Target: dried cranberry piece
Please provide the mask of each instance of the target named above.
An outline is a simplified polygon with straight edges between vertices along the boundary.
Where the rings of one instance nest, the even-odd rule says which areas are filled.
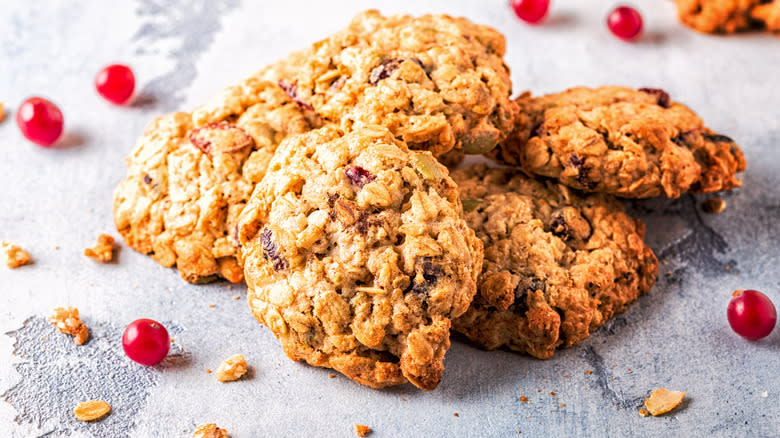
[[[421,267],[422,281],[415,281],[413,278],[413,285],[406,291],[424,295],[427,294],[430,289],[437,284],[440,279],[445,275],[444,269],[439,265],[433,262],[430,257],[424,257],[420,267]]]
[[[278,247],[272,240],[272,233],[270,229],[264,228],[260,235],[260,240],[263,253],[264,259],[272,263],[275,270],[279,271],[287,268],[288,264],[286,260],[281,257],[278,253]]]
[[[288,96],[294,102],[301,108],[305,110],[313,110],[312,106],[298,98],[297,93],[297,87],[298,89],[297,81],[290,84],[287,83],[283,80],[279,80],[278,84],[285,92]]]
[[[376,85],[378,82],[391,76],[394,71],[397,70],[402,62],[402,60],[398,58],[393,58],[384,61],[378,66],[373,69],[370,74],[369,79],[369,83],[372,85]]]
[[[194,129],[190,134],[189,139],[191,144],[203,152],[211,156],[218,152],[227,153],[236,152],[247,147],[253,146],[254,140],[242,129],[235,125],[225,122],[210,123],[200,128]]]
[[[578,172],[576,179],[580,184],[590,190],[595,189],[596,184],[588,179],[588,169],[584,165],[585,160],[579,157],[575,154],[570,155],[570,163]]]
[[[350,180],[354,184],[361,188],[365,185],[375,180],[377,178],[365,169],[359,166],[355,166],[350,168],[345,171],[346,175]]]
[[[146,184],[150,184],[152,182],[152,178],[147,174],[145,174],[143,178],[144,183]]]
[[[656,96],[657,102],[658,105],[665,108],[669,108],[671,102],[670,97],[668,93],[661,89],[649,88],[640,88],[639,91]]]

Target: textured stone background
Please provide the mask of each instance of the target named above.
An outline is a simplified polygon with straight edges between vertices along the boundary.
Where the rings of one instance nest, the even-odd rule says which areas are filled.
[[[780,329],[761,342],[746,342],[735,335],[726,323],[725,310],[732,289],[761,289],[780,305],[780,219],[779,38],[762,35],[723,38],[699,35],[677,24],[671,1],[634,0],[645,16],[647,32],[640,42],[627,45],[610,36],[603,23],[612,0],[558,0],[546,26],[531,27],[518,23],[503,0],[392,1],[371,2],[384,12],[446,12],[493,25],[506,34],[516,91],[552,92],[576,85],[618,84],[662,87],[697,110],[714,129],[734,137],[743,145],[749,164],[743,187],[725,195],[729,208],[715,217],[700,212],[701,197],[633,202],[628,207],[648,222],[648,241],[662,261],[659,281],[651,293],[580,345],[543,362],[503,351],[486,353],[456,341],[447,357],[445,378],[437,390],[425,393],[408,386],[382,391],[363,388],[342,377],[287,360],[271,334],[253,320],[244,301],[244,290],[221,284],[197,287],[184,284],[175,273],[124,247],[116,264],[100,265],[80,254],[102,232],[115,233],[111,218],[111,192],[125,173],[123,159],[150,118],[180,108],[191,108],[256,69],[339,28],[370,2],[360,1],[141,0],[124,2],[0,0],[0,97],[10,113],[0,125],[0,237],[20,242],[34,256],[35,264],[13,271],[0,267],[0,334],[0,369],[0,436],[188,436],[197,424],[215,421],[235,436],[354,436],[353,422],[371,425],[375,437],[412,436],[519,436],[599,436],[780,436]],[[65,114],[67,135],[61,146],[47,151],[23,140],[12,119],[16,104],[36,93],[58,102]],[[126,360],[118,343],[124,325],[141,316],[163,321],[173,333],[175,360],[150,369]],[[100,66],[116,61],[131,63],[139,79],[141,92],[132,107],[114,108],[95,95],[91,79]],[[58,305],[76,305],[92,330],[92,340],[79,349],[42,319]],[[644,397],[657,386],[689,391],[683,407],[663,418],[642,418],[636,413]],[[204,371],[234,353],[244,353],[252,368],[249,380],[222,385]],[[115,409],[105,421],[81,424],[70,415],[77,401],[104,397]]]

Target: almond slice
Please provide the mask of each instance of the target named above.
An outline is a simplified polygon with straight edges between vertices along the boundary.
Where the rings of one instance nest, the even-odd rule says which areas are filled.
[[[685,396],[686,392],[670,391],[662,387],[657,389],[651,393],[650,397],[645,400],[645,406],[651,415],[656,416],[666,413],[672,410],[680,404]]]

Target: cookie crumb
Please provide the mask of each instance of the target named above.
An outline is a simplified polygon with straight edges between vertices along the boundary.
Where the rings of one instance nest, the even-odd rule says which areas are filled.
[[[328,377],[332,379],[336,377],[336,375],[331,373],[331,374],[328,375]]]
[[[8,241],[2,240],[0,243],[0,252],[2,255],[5,263],[9,268],[14,269],[30,263],[31,259],[29,253],[25,251],[19,246]]]
[[[212,370],[207,368],[205,371],[207,374],[211,374],[212,372]]]
[[[84,251],[84,255],[102,263],[107,263],[113,260],[114,240],[112,236],[105,234],[99,234],[96,245],[91,248],[86,248]]]
[[[86,422],[93,421],[103,417],[111,411],[111,407],[107,402],[100,400],[89,400],[91,401],[81,402],[74,408],[73,413],[78,420]]]
[[[592,373],[592,371],[590,370],[586,370],[585,373],[587,375],[591,375]]]
[[[646,417],[649,415],[647,411],[643,408],[640,408],[639,413],[641,416]]]
[[[726,202],[719,197],[714,197],[706,200],[702,203],[702,208],[704,212],[711,214],[716,214],[721,212],[725,210],[726,206]]]
[[[75,336],[73,340],[76,345],[82,345],[89,338],[89,332],[87,327],[80,319],[78,309],[73,307],[59,307],[54,309],[53,315],[49,318],[49,322],[53,324],[63,333]]]
[[[355,428],[357,436],[364,437],[370,434],[372,431],[370,427],[365,425],[357,424],[356,422],[355,427]]]
[[[407,402],[407,399],[403,397],[400,399],[405,402],[406,400]]]
[[[240,298],[240,296],[239,295],[235,295],[231,298],[233,298],[233,300],[239,300]]]
[[[2,122],[4,118],[5,115],[4,110],[4,105],[1,101],[0,103],[0,122]]]
[[[240,379],[247,371],[247,367],[245,359],[242,354],[236,354],[224,360],[217,369],[215,375],[216,379],[221,382],[228,382]]]
[[[645,406],[647,410],[651,415],[656,416],[666,413],[672,410],[680,404],[685,396],[686,392],[670,391],[662,387],[657,389],[651,393],[650,397],[645,400]]]
[[[218,427],[214,422],[199,426],[193,433],[193,438],[229,438],[227,431]]]
[[[566,404],[562,403],[560,405],[561,408],[565,407],[565,405]]]
[[[459,413],[457,412],[455,412],[454,415],[455,417],[459,417]]]
[[[215,304],[209,304],[208,307],[210,308],[214,308],[215,306]]]
[[[529,401],[527,397],[525,396],[521,396],[520,399],[521,402],[526,403]]]

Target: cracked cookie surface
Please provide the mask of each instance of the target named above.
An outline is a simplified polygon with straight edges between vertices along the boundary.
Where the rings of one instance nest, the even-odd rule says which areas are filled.
[[[442,377],[444,355],[449,347],[450,320],[466,311],[476,291],[476,279],[482,264],[482,245],[465,223],[456,187],[445,168],[427,152],[411,151],[385,128],[367,126],[345,134],[333,125],[286,139],[278,149],[265,176],[239,218],[239,236],[248,290],[248,301],[254,316],[278,337],[286,354],[293,360],[303,360],[315,366],[332,368],[362,384],[377,388],[410,382],[423,389],[434,389]]]
[[[306,131],[319,121],[303,112],[275,82],[258,79],[283,74],[284,70],[270,67],[236,86],[227,89],[210,103],[190,113],[180,112],[158,118],[150,123],[127,160],[128,172],[126,179],[119,184],[114,193],[114,218],[117,229],[131,248],[150,256],[164,267],[176,266],[184,280],[194,283],[204,283],[221,277],[233,282],[241,282],[244,274],[237,262],[234,232],[238,216],[257,182],[262,179],[267,165],[278,144],[289,135]]]
[[[556,348],[575,345],[651,288],[657,275],[657,261],[655,255],[643,242],[645,224],[624,214],[622,205],[609,195],[599,194],[585,195],[563,185],[533,179],[511,169],[494,169],[480,164],[453,172],[452,176],[459,186],[467,221],[484,245],[483,269],[478,282],[478,292],[469,310],[453,322],[454,329],[485,349],[504,347],[544,359],[552,356]]]
[[[506,142],[492,151],[489,155],[504,163],[519,166],[528,173],[557,179],[570,187],[589,192],[603,192],[627,198],[643,198],[664,195],[671,198],[679,197],[683,192],[707,193],[739,187],[742,183],[735,175],[745,169],[746,163],[741,150],[733,140],[706,127],[701,119],[686,106],[672,100],[664,90],[643,88],[638,90],[622,87],[611,86],[592,89],[583,87],[573,88],[563,92],[534,98],[528,92],[516,99],[520,107],[515,129]]]
[[[505,52],[505,39],[500,33],[489,27],[445,15],[428,15],[413,17],[405,15],[383,16],[376,11],[370,10],[357,15],[347,27],[296,55],[296,71],[279,82],[302,108],[312,109],[326,120],[349,130],[354,126],[379,124],[385,126],[412,149],[427,150],[438,156],[454,149],[469,153],[485,153],[504,139],[511,129],[516,107],[509,97],[512,91],[508,68],[502,59]]]

